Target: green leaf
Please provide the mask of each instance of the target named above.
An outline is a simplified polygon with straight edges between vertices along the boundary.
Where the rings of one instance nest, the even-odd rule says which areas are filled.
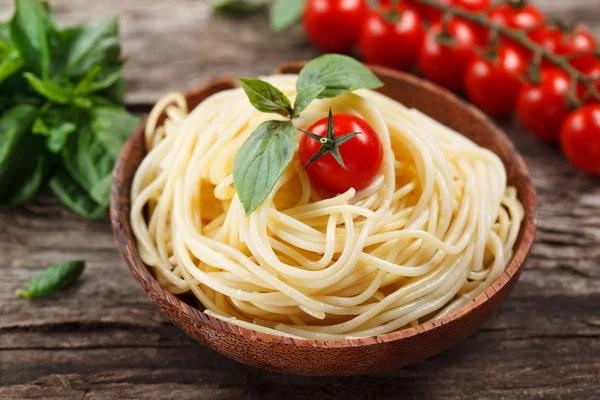
[[[304,88],[298,92],[295,100],[294,107],[293,117],[295,118],[299,116],[301,112],[305,110],[326,88],[323,86],[309,86]]]
[[[95,134],[96,138],[108,152],[112,158],[117,159],[123,145],[130,136],[142,123],[142,119],[135,115],[131,114],[125,110],[117,107],[98,107],[94,109],[92,119],[92,128]]]
[[[64,205],[80,215],[89,219],[99,219],[105,216],[106,212],[106,207],[95,202],[82,187],[77,184],[64,168],[59,168],[49,182],[49,187]]]
[[[52,109],[47,114],[42,117],[39,117],[34,123],[32,131],[35,134],[47,136],[47,140],[46,142],[48,150],[53,153],[59,153],[65,146],[71,134],[72,134],[76,131],[77,127],[76,123],[70,120],[70,109]]]
[[[290,121],[267,121],[260,125],[241,146],[234,159],[233,175],[235,188],[248,216],[261,205],[293,158],[295,147],[294,135],[296,130]]]
[[[239,79],[243,88],[251,103],[257,110],[267,113],[277,113],[286,117],[292,116],[293,111],[289,99],[278,89],[269,83],[258,79]]]
[[[214,11],[217,12],[228,14],[235,16],[242,16],[254,13],[260,10],[264,7],[269,4],[270,0],[211,0],[211,6]]]
[[[298,22],[301,18],[304,12],[306,4],[306,0],[276,0],[272,7],[271,7],[269,19],[271,30],[275,32],[280,32],[288,28]]]
[[[37,107],[25,105],[18,105],[4,112],[0,117],[0,205],[10,205],[23,202],[35,194],[42,184],[45,177],[45,161],[40,164],[39,159],[42,155],[43,141],[34,137],[30,134],[30,129],[38,113]]]
[[[100,91],[108,88],[118,82],[121,76],[124,63],[122,62],[118,64],[108,68],[98,65],[91,70],[84,76],[75,89],[75,93],[80,94],[88,94]]]
[[[103,97],[107,99],[113,103],[117,105],[124,105],[124,97],[126,89],[126,84],[125,80],[121,77],[114,84],[107,88],[97,93],[98,95]]]
[[[114,165],[115,158],[111,156],[104,147],[97,139],[92,129],[89,125],[83,125],[79,127],[78,134],[72,137],[67,146],[63,149],[62,154],[63,164],[71,177],[88,193],[106,176],[112,173],[112,169]]]
[[[86,264],[82,261],[72,261],[63,264],[55,265],[46,268],[44,272],[34,277],[28,286],[27,290],[19,289],[15,292],[16,296],[22,297],[28,299],[36,297],[41,297],[49,295],[59,291],[71,285],[82,273]]]
[[[99,204],[105,207],[108,207],[110,202],[110,193],[112,182],[112,174],[108,174],[101,180],[91,189],[90,194],[91,198]]]
[[[309,86],[323,86],[327,88],[319,94],[319,98],[328,98],[337,96],[360,88],[373,89],[381,87],[383,84],[372,71],[356,60],[347,56],[336,54],[328,54],[316,58],[311,61],[301,70],[297,83],[297,92]]]
[[[15,0],[15,12],[11,24],[11,38],[24,60],[28,68],[45,77],[48,76],[49,67],[51,58],[50,49],[50,36],[54,34],[55,29],[51,22],[47,3],[36,0]]]
[[[119,30],[117,17],[111,17],[107,19],[91,23],[81,27],[71,29],[62,33],[63,37],[69,41],[69,49],[65,65],[65,74],[71,77],[82,77],[93,68],[98,65],[112,65],[117,64],[120,56],[121,49],[118,35]]]
[[[59,104],[69,104],[72,100],[72,92],[69,88],[65,88],[48,79],[41,79],[31,73],[25,73],[24,76],[35,91],[49,100]]]

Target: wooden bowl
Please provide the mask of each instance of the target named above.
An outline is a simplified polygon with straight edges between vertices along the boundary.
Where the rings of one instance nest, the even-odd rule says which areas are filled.
[[[508,182],[517,188],[519,197],[525,208],[525,216],[512,259],[505,272],[482,294],[467,305],[446,317],[411,328],[378,336],[359,339],[328,341],[298,340],[262,333],[239,327],[206,315],[199,309],[163,289],[140,259],[130,224],[130,189],[133,177],[145,154],[143,142],[143,126],[126,142],[115,168],[111,196],[111,217],[114,234],[121,253],[139,284],[151,300],[182,330],[197,341],[212,349],[238,361],[262,368],[285,373],[312,375],[350,375],[372,373],[399,368],[423,360],[455,345],[473,332],[488,319],[510,292],[517,281],[533,242],[536,229],[536,193],[524,161],[508,138],[481,112],[445,90],[411,75],[383,68],[371,67],[385,84],[380,92],[410,107],[416,108],[468,137],[480,145],[494,151],[502,160],[508,172]],[[230,78],[220,78],[186,94],[190,109],[195,107],[207,97],[217,92],[237,86]],[[294,62],[281,65],[278,70],[282,73],[297,73],[306,62]]]

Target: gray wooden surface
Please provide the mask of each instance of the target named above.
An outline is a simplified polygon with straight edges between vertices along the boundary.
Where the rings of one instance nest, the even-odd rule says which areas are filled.
[[[71,214],[46,193],[24,206],[0,212],[0,399],[24,398],[89,399],[127,398],[186,399],[289,399],[398,398],[490,399],[551,398],[579,399],[600,398],[600,180],[581,175],[561,157],[559,150],[537,142],[514,122],[500,122],[526,157],[539,193],[539,235],[525,272],[511,297],[479,332],[455,348],[418,365],[377,376],[338,378],[318,378],[286,376],[254,369],[225,358],[196,344],[173,326],[142,293],[116,251],[108,221],[88,222]],[[130,60],[127,70],[130,89],[127,100],[134,110],[146,111],[161,94],[174,89],[189,89],[216,75],[249,76],[271,72],[279,61],[309,58],[314,54],[298,28],[285,35],[271,36],[262,17],[240,20],[212,16],[206,0],[50,0],[61,23],[78,23],[114,13],[121,14],[123,46]],[[58,296],[30,303],[14,297],[13,293],[46,265],[82,257],[89,265],[81,282]],[[535,2],[549,14],[585,23],[600,36],[600,0],[539,0]],[[0,20],[12,14],[12,0],[0,0]]]

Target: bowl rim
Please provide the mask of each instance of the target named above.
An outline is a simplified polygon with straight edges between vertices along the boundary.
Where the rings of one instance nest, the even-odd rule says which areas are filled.
[[[227,334],[240,335],[249,340],[303,347],[335,348],[367,346],[396,341],[425,333],[452,322],[458,323],[475,309],[492,298],[510,281],[519,277],[534,241],[537,228],[537,194],[528,168],[523,158],[505,132],[501,129],[483,112],[447,90],[414,75],[392,69],[366,64],[372,71],[381,76],[386,76],[395,80],[403,80],[444,98],[449,102],[460,103],[466,111],[489,128],[491,135],[496,137],[501,146],[505,146],[513,159],[518,179],[523,180],[528,193],[528,202],[523,204],[525,213],[518,239],[512,258],[505,270],[484,292],[459,309],[443,317],[408,328],[370,337],[327,340],[300,339],[260,332],[230,323],[225,320],[208,315],[201,310],[184,302],[161,286],[141,259],[134,241],[125,234],[124,225],[130,229],[129,215],[124,215],[120,196],[123,166],[128,162],[125,156],[131,152],[136,136],[142,135],[146,124],[146,119],[126,142],[117,160],[113,173],[113,179],[111,187],[110,214],[113,233],[122,257],[147,296],[156,304],[160,306],[155,298],[162,298],[192,319]],[[237,86],[233,79],[225,76],[214,79],[199,87],[184,93],[186,99],[195,94],[203,92],[219,86]],[[293,61],[279,64],[276,73],[289,73],[303,67],[309,61]],[[520,200],[523,193],[518,193]]]

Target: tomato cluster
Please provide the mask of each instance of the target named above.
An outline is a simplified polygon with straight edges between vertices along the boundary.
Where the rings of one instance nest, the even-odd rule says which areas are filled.
[[[495,41],[491,41],[489,28],[455,16],[445,20],[439,9],[425,5],[416,0],[379,0],[377,9],[370,8],[367,0],[308,0],[303,20],[306,34],[316,47],[328,52],[348,53],[357,47],[364,60],[369,63],[402,70],[411,70],[416,67],[422,76],[452,91],[462,91],[470,101],[494,117],[508,117],[515,111],[523,126],[533,134],[547,142],[559,142],[567,158],[580,169],[592,174],[600,174],[600,102],[588,94],[580,81],[575,88],[570,75],[547,60],[542,60],[538,79],[531,79],[530,67],[536,57],[531,50],[513,39],[501,36]],[[556,55],[568,57],[569,63],[583,74],[597,80],[596,88],[600,91],[600,62],[593,52],[596,47],[596,38],[584,27],[566,29],[547,22],[542,12],[532,4],[507,2],[492,7],[491,0],[438,0],[438,2],[470,12],[485,14],[490,24],[518,30],[527,30],[527,36],[545,50]],[[573,105],[586,105],[573,111]]]

